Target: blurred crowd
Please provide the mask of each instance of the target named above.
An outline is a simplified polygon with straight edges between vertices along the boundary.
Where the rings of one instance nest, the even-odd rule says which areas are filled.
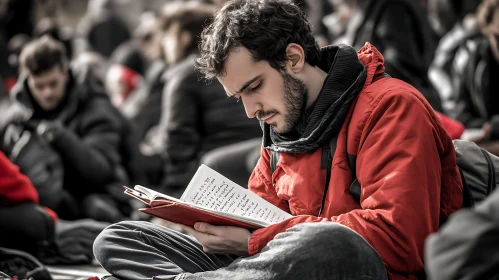
[[[227,97],[219,81],[204,81],[195,68],[199,36],[216,9],[224,4],[223,0],[162,1],[90,0],[86,11],[74,26],[63,24],[61,19],[78,0],[0,0],[0,221],[3,231],[0,246],[20,249],[31,253],[46,263],[83,263],[92,258],[88,244],[105,225],[127,219],[149,219],[135,211],[140,205],[123,194],[123,186],[143,185],[178,198],[201,163],[207,164],[241,185],[245,185],[259,157],[262,133],[258,121],[247,117],[241,104]],[[359,48],[369,41],[384,54],[386,72],[391,76],[405,81],[420,90],[440,116],[451,138],[474,141],[499,156],[499,78],[499,40],[499,0],[294,0],[309,15],[319,46],[343,43]],[[78,236],[88,237],[78,252],[65,249],[72,240],[80,240]]]

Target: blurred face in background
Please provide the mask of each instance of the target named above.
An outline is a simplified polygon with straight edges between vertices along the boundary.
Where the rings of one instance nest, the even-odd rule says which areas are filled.
[[[158,37],[154,32],[150,32],[143,37],[140,42],[140,47],[141,51],[148,61],[154,61],[158,60],[162,58],[162,53],[160,41]]]
[[[180,30],[178,24],[172,24],[165,33],[164,31],[161,41],[161,45],[166,62],[170,65],[175,65],[186,57],[186,48],[189,44],[191,39],[189,33]]]
[[[48,111],[55,109],[59,105],[63,99],[66,93],[66,86],[68,79],[68,73],[66,68],[62,68],[59,66],[55,66],[49,70],[38,75],[33,75],[29,73],[28,80],[28,85],[32,95],[35,100],[38,104],[43,110]]]

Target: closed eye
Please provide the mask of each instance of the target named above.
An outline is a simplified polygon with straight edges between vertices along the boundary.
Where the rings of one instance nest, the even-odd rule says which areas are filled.
[[[264,81],[260,81],[255,87],[251,88],[250,87],[250,91],[256,91],[257,90],[262,86],[263,82]]]

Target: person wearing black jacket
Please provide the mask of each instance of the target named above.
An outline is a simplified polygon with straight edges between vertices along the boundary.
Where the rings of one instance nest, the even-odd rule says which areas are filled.
[[[166,193],[176,196],[180,196],[199,166],[201,157],[209,151],[221,147],[261,136],[261,129],[257,121],[248,119],[238,103],[228,98],[222,86],[218,83],[208,84],[201,79],[195,68],[195,60],[198,55],[198,46],[197,41],[204,25],[212,16],[215,9],[211,6],[200,4],[171,10],[170,14],[166,13],[159,20],[159,28],[162,35],[161,43],[165,57],[169,67],[163,76],[165,84],[162,101],[163,105],[161,119],[159,124],[162,155],[165,159],[165,177],[162,185]],[[245,161],[239,163],[244,165]]]
[[[476,14],[478,24],[481,34],[463,42],[454,59],[452,73],[452,94],[450,98],[456,105],[447,112],[451,117],[461,122],[469,129],[477,129],[482,132],[472,139],[494,154],[499,154],[499,82],[497,78],[499,74],[499,0],[486,0],[479,7]]]
[[[89,212],[96,213],[96,199],[92,198],[91,194],[106,192],[106,186],[115,179],[115,171],[120,162],[119,150],[121,125],[118,111],[113,107],[103,89],[89,71],[69,69],[62,44],[45,36],[28,44],[21,54],[21,76],[11,93],[12,103],[5,115],[3,127],[1,147],[13,162],[20,166],[21,172],[28,175],[40,194],[41,204],[51,207],[63,218],[71,219],[93,215]],[[107,211],[112,211],[112,205],[101,207]]]
[[[417,1],[403,0],[358,0],[352,1],[341,0],[334,1],[335,5],[350,5],[353,11],[343,38],[338,39],[337,42],[345,43],[359,49],[367,42],[373,43],[384,56],[386,73],[395,78],[401,79],[415,87],[422,93],[435,110],[442,112],[442,105],[437,92],[430,83],[427,74],[429,66],[432,61],[437,42],[423,9]]]

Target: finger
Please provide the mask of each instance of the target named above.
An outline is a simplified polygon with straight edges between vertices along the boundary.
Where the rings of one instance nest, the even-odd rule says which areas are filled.
[[[211,247],[211,244],[213,244],[215,239],[217,239],[218,241],[219,238],[213,235],[206,233],[205,233],[198,231],[191,227],[188,227],[184,226],[186,231],[193,236],[205,247]]]
[[[219,236],[223,235],[224,229],[226,227],[222,226],[215,226],[208,223],[202,222],[198,222],[194,224],[194,229],[200,232],[201,232],[217,236]]]
[[[193,227],[182,225],[181,228],[189,234],[193,236],[199,241],[201,242],[202,237],[207,235],[194,229]]]
[[[193,230],[195,229],[192,227],[181,224],[178,224],[181,229],[188,233],[189,233]]]

